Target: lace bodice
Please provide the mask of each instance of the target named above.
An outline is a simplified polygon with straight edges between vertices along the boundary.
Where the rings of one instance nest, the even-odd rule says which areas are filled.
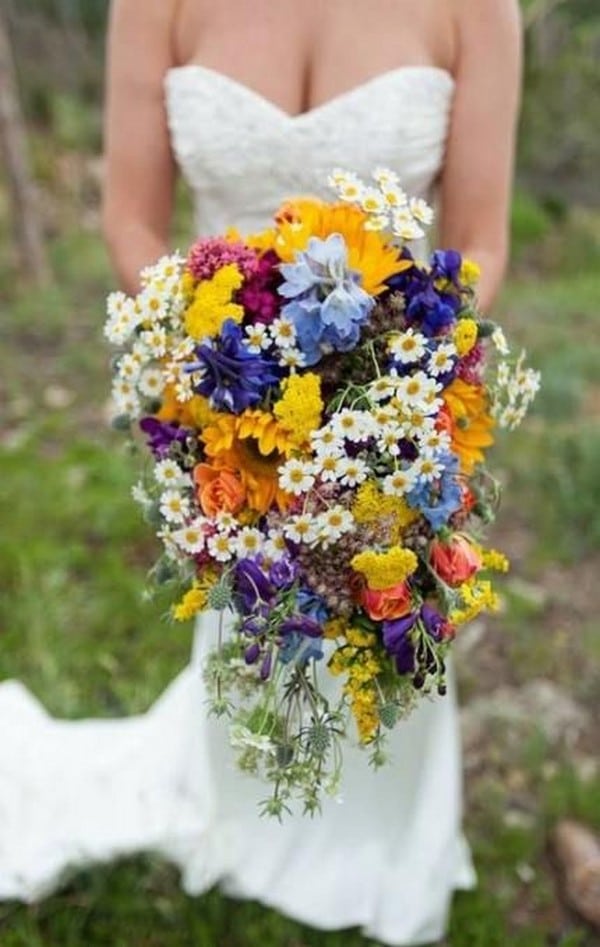
[[[256,92],[221,73],[196,64],[169,69],[165,81],[167,111],[174,153],[194,194],[198,234],[218,233],[234,224],[243,232],[265,227],[284,195],[310,194],[331,199],[325,180],[333,167],[342,166],[367,176],[377,164],[396,169],[406,190],[417,197],[428,194],[442,165],[454,83],[448,71],[430,66],[408,66],[389,71],[298,116],[291,116]]]

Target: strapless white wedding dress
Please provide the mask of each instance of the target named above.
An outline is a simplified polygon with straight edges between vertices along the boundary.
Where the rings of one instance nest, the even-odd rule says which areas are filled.
[[[0,685],[0,898],[34,901],[48,894],[75,868],[141,851],[157,851],[180,867],[184,890],[197,895],[218,881],[227,895],[256,899],[317,928],[330,929],[361,926],[365,933],[389,945],[423,944],[437,940],[444,934],[452,890],[473,886],[474,874],[461,830],[461,775],[456,703],[453,687],[446,698],[427,701],[389,739],[393,763],[375,774],[360,751],[348,747],[341,798],[327,800],[321,818],[288,817],[282,824],[258,817],[255,803],[266,795],[265,787],[235,769],[222,722],[208,717],[202,671],[204,659],[215,643],[215,619],[209,613],[198,622],[192,661],[145,714],[124,719],[67,721],[53,719],[17,680]],[[196,199],[198,233],[217,232],[234,223],[243,232],[265,225],[284,194],[327,194],[324,182],[331,167],[344,166],[366,175],[379,163],[399,170],[404,186],[413,194],[427,194],[441,166],[454,85],[446,71],[427,66],[393,70],[295,118],[237,82],[204,67],[191,65],[170,70],[166,78],[166,100],[174,151]]]

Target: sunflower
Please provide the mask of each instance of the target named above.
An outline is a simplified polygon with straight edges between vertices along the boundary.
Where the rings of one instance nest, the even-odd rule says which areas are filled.
[[[376,295],[386,289],[385,282],[389,277],[411,267],[413,262],[400,258],[398,249],[388,244],[379,232],[364,230],[368,217],[359,207],[342,203],[329,204],[311,198],[298,198],[283,205],[275,216],[276,229],[273,233],[272,247],[283,262],[293,262],[298,251],[305,250],[311,237],[325,238],[334,233],[340,234],[344,239],[348,249],[348,264],[351,269],[361,273],[363,290],[372,295]]]
[[[215,468],[229,468],[237,472],[246,490],[249,506],[258,513],[265,513],[275,502],[282,511],[289,503],[289,495],[279,487],[278,468],[293,449],[293,443],[290,435],[271,414],[257,410],[249,410],[238,416],[222,414],[202,432],[206,453]]]
[[[491,432],[494,422],[487,409],[487,400],[484,387],[470,384],[456,377],[445,390],[443,394],[449,420],[449,432],[452,438],[452,450],[459,456],[463,473],[471,474],[476,464],[484,460],[483,448],[489,447],[495,441]]]

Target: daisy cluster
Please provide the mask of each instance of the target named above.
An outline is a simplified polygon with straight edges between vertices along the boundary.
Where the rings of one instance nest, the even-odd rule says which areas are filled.
[[[539,375],[512,355],[501,328],[482,318],[477,306],[478,267],[453,250],[435,250],[425,262],[414,257],[410,242],[421,239],[434,214],[424,200],[407,196],[394,172],[377,168],[368,184],[351,172],[335,170],[329,179],[337,201],[286,200],[268,230],[243,238],[235,232],[196,241],[186,256],[171,254],[143,271],[138,296],[112,293],[104,333],[117,350],[112,394],[116,427],[144,435],[152,458],[132,492],[163,546],[151,578],[174,585],[173,619],[183,622],[208,610],[220,624],[227,610],[232,617],[207,668],[215,712],[232,716],[232,733],[243,767],[271,779],[275,791],[265,808],[278,815],[295,794],[314,810],[323,791],[335,789],[341,769],[340,740],[351,734],[381,762],[384,733],[411,710],[420,694],[446,691],[445,660],[459,626],[498,604],[490,573],[507,569],[506,558],[482,545],[482,527],[493,519],[499,492],[485,462],[496,428],[514,428],[523,418],[539,386]],[[333,700],[327,678],[339,678]]]

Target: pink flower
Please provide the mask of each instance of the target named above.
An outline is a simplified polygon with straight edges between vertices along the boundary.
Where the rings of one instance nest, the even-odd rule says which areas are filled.
[[[218,270],[229,264],[235,264],[246,280],[257,272],[259,267],[259,262],[256,252],[239,241],[229,241],[221,237],[209,237],[197,240],[190,249],[187,261],[187,267],[196,280],[210,280]]]

